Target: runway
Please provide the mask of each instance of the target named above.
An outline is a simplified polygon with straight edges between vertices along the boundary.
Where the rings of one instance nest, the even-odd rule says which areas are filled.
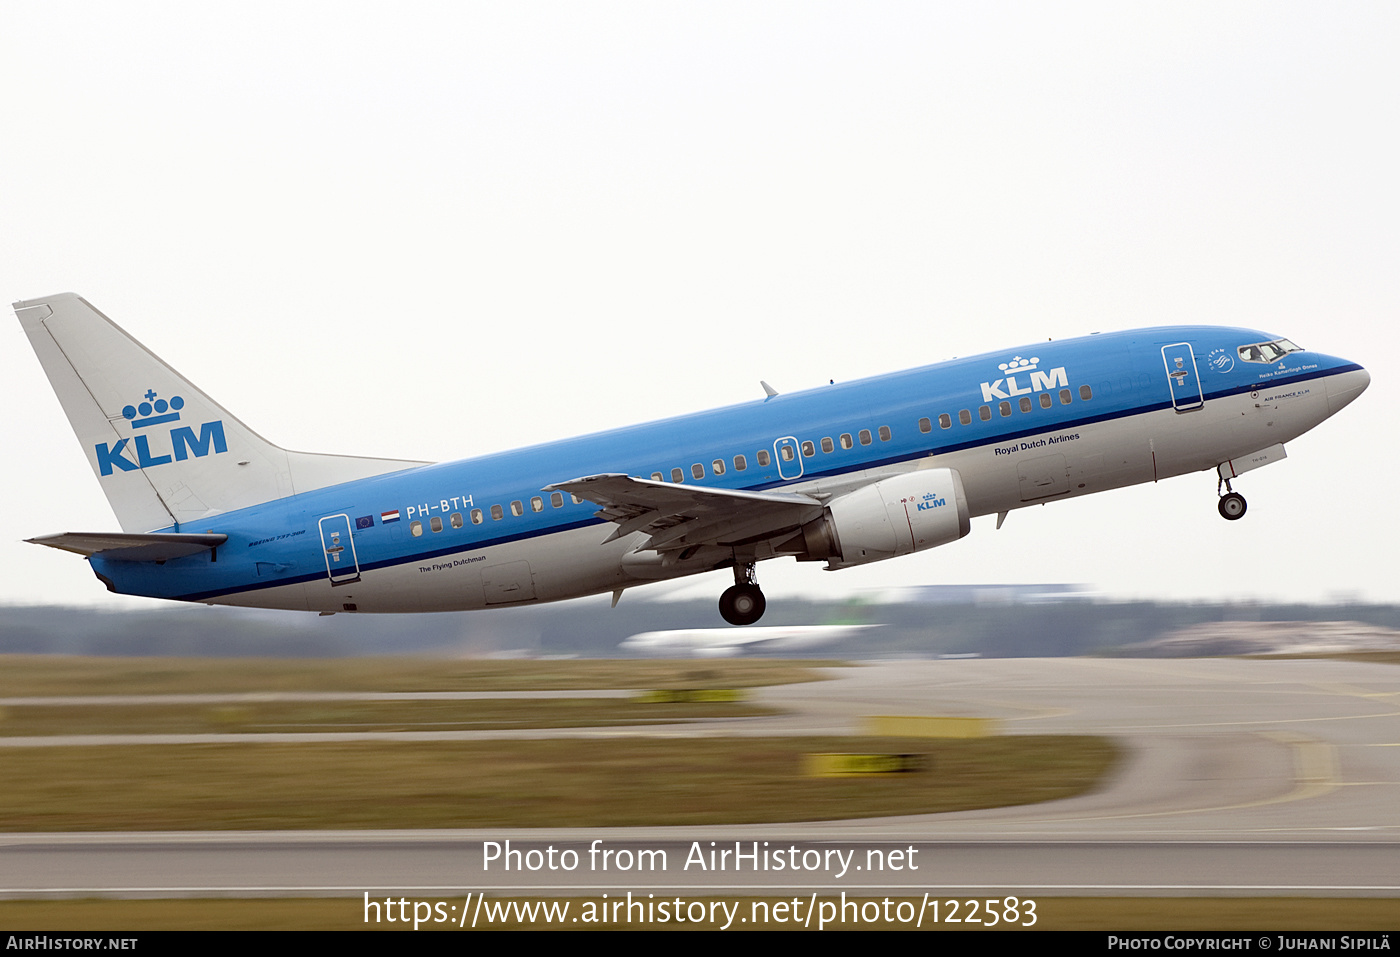
[[[834,681],[764,689],[757,701],[790,710],[785,715],[688,726],[536,732],[444,732],[464,736],[656,735],[816,733],[856,731],[862,716],[876,714],[950,714],[1000,718],[1008,734],[1091,733],[1112,736],[1127,756],[1103,790],[1070,800],[1012,808],[867,820],[722,827],[351,832],[34,834],[0,837],[0,897],[174,897],[312,895],[459,897],[467,892],[568,894],[697,892],[739,894],[847,891],[991,895],[1400,896],[1400,667],[1339,661],[1005,659],[890,662],[833,670]],[[848,867],[752,866],[715,870],[683,864],[711,844],[755,856],[785,852],[796,863],[809,851],[850,855]],[[499,860],[486,867],[487,841],[519,851],[575,851],[576,868],[505,869]],[[598,869],[593,842],[610,851],[650,851],[652,867]],[[901,868],[869,869],[899,849]]]

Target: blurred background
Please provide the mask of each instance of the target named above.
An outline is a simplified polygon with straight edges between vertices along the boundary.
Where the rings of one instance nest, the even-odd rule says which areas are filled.
[[[447,460],[758,398],[760,378],[785,391],[1097,330],[1192,322],[1248,326],[1363,363],[1374,377],[1367,396],[1288,448],[1288,461],[1245,476],[1246,520],[1221,522],[1209,473],[1014,513],[1000,532],[980,518],[966,540],[902,560],[838,573],[773,561],[759,571],[774,614],[788,597],[848,598],[895,586],[1073,581],[1113,600],[1387,603],[1395,600],[1393,544],[1400,532],[1387,478],[1400,470],[1388,412],[1398,399],[1386,362],[1397,346],[1400,9],[1389,3],[870,3],[403,3],[107,4],[13,0],[1,5],[0,285],[13,301],[70,289],[82,295],[269,439],[294,449]],[[118,527],[16,321],[0,322],[0,402],[8,466],[0,474],[8,535],[0,536],[0,603],[152,609],[148,601],[110,597],[75,556],[21,543],[36,534]],[[725,575],[663,597],[713,601]],[[356,400],[349,414],[328,399],[347,383]],[[339,618],[294,629],[359,629]]]

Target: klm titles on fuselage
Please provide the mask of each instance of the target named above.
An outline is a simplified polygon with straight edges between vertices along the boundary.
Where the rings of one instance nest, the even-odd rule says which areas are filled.
[[[1011,361],[999,364],[998,369],[1006,375],[990,382],[982,382],[981,387],[983,402],[987,403],[1059,388],[1067,388],[1069,384],[1065,367],[1056,367],[1045,373],[1037,369],[1039,357],[1023,358],[1016,355]],[[1017,381],[1016,375],[1029,372],[1029,387],[1022,388]]]
[[[227,452],[227,444],[222,421],[217,420],[200,424],[198,435],[191,427],[181,426],[169,429],[169,453],[160,448],[154,451],[150,448],[151,437],[161,433],[141,433],[117,441],[115,445],[100,443],[94,446],[100,473],[104,477],[114,474],[114,469],[126,472],[187,460],[192,453],[196,458]],[[122,414],[135,431],[178,421],[185,402],[181,396],[174,396],[169,401],[158,397],[154,390],[148,390],[140,404],[124,406]],[[128,457],[128,443],[135,452],[135,461]]]

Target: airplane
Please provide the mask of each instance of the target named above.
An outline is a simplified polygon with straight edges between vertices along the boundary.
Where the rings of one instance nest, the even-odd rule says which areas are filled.
[[[1220,515],[1238,521],[1248,506],[1231,481],[1250,470],[1284,459],[1284,446],[1352,402],[1369,386],[1369,373],[1355,362],[1300,348],[1286,338],[1242,328],[1171,326],[1052,341],[784,395],[763,382],[764,399],[447,464],[287,451],[261,437],[81,298],[69,293],[16,303],[14,307],[123,531],[63,533],[28,540],[84,555],[99,580],[115,593],[194,602],[321,612],[431,612],[502,607],[612,593],[614,604],[628,587],[729,567],[735,579],[718,600],[722,618],[735,626],[758,622],[767,606],[755,570],[765,560],[787,556],[838,571],[961,540],[975,516],[996,515],[998,529],[1012,510],[1213,468]]]
[[[772,652],[803,651],[828,645],[866,630],[883,626],[876,624],[834,624],[818,625],[758,626],[737,630],[730,628],[704,628],[651,631],[632,635],[620,642],[620,648],[634,654],[653,657],[732,657],[748,651]]]

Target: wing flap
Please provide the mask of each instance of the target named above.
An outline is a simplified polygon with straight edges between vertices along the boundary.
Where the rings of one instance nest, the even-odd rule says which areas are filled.
[[[216,548],[228,539],[225,534],[157,533],[62,533],[30,539],[26,541],[76,553],[88,557],[99,555],[104,558],[124,561],[159,562],[187,556]]]
[[[651,550],[675,550],[697,545],[743,546],[789,534],[820,515],[824,505],[821,500],[804,494],[785,492],[758,492],[682,485],[634,477],[619,473],[606,473],[569,480],[548,486],[545,491],[562,490],[601,506],[594,516],[616,524],[608,542],[639,531],[650,536],[641,548]]]

